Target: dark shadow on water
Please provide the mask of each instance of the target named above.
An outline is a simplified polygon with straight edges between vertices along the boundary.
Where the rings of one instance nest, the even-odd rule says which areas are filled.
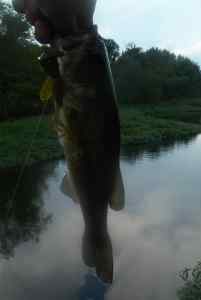
[[[171,151],[175,149],[178,146],[187,146],[195,141],[197,134],[196,136],[185,138],[180,138],[173,140],[167,140],[160,144],[144,144],[132,146],[125,146],[123,147],[121,152],[122,158],[124,158],[135,161],[140,160],[144,157],[148,157],[152,159],[158,159],[162,153],[166,153]]]
[[[18,169],[9,169],[0,171],[1,188],[0,189],[0,255],[4,258],[9,258],[14,256],[15,248],[20,244],[32,240],[38,243],[40,234],[46,227],[51,220],[51,215],[47,214],[44,209],[44,204],[40,194],[40,190],[45,178],[54,171],[54,164],[48,164],[47,166],[41,165],[43,166],[37,165],[26,169],[23,176],[16,194],[13,200],[13,193],[20,170]]]

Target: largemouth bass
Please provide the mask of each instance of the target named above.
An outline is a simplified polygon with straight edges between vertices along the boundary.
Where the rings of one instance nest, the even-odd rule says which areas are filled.
[[[112,246],[108,231],[107,223],[108,207],[118,210],[122,209],[124,205],[124,190],[120,168],[120,123],[113,80],[106,48],[103,40],[97,32],[97,28],[92,23],[92,17],[90,12],[90,26],[83,27],[79,32],[72,31],[70,36],[69,32],[65,37],[59,32],[52,38],[50,52],[58,54],[54,55],[43,55],[40,62],[54,81],[55,120],[58,133],[64,147],[64,151],[68,166],[69,174],[69,180],[66,175],[63,181],[63,191],[80,203],[85,225],[82,250],[84,262],[91,267],[95,267],[98,276],[105,282],[111,283],[113,279],[113,261]],[[56,19],[51,23],[51,16],[47,21],[55,27]],[[44,36],[44,29],[38,33]],[[49,16],[46,9],[45,18]],[[94,1],[91,2],[94,11]]]
[[[95,33],[84,36],[84,42],[72,49],[70,44],[63,41],[59,44],[59,50],[64,52],[63,56],[59,58],[60,73],[64,86],[64,93],[62,103],[55,101],[56,112],[56,116],[59,126],[63,128],[63,140],[65,155],[68,163],[69,173],[74,192],[75,197],[80,202],[86,226],[83,241],[83,256],[87,265],[96,267],[96,271],[99,277],[107,282],[111,282],[113,277],[113,270],[112,247],[107,228],[107,217],[108,205],[117,210],[122,209],[124,205],[124,192],[119,163],[120,149],[120,125],[114,89],[105,46],[102,38]]]

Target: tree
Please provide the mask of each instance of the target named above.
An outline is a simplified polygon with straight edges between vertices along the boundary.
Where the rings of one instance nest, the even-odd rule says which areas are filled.
[[[112,63],[116,61],[118,58],[120,54],[120,48],[119,46],[114,40],[110,39],[105,39],[104,41],[107,49],[108,51],[109,57]]]
[[[1,0],[0,1],[0,17],[1,21],[0,26],[0,49],[1,53],[0,60],[0,120],[9,118],[10,117],[19,117],[25,115],[31,115],[40,111],[40,104],[38,95],[40,86],[44,76],[37,61],[37,57],[40,53],[40,47],[32,42],[31,28],[30,27],[23,17],[15,13],[10,5],[6,4]]]
[[[0,24],[1,32],[3,29],[3,34],[1,34],[5,40],[5,38],[11,42],[12,42],[12,46],[15,46],[16,42],[17,40],[17,42],[21,41],[24,42],[31,38],[31,33],[30,26],[22,15],[16,13],[9,4],[7,4],[1,0],[0,1],[0,20],[1,20]]]
[[[127,46],[125,50],[119,57],[112,66],[118,94],[121,103],[152,103],[160,101],[169,101],[174,98],[195,97],[201,96],[201,72],[199,66],[187,58],[181,56],[177,56],[169,51],[156,48],[152,48],[146,51],[132,43]]]

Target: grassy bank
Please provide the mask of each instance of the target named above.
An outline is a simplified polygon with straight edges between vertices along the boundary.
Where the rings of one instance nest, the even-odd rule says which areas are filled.
[[[180,139],[190,137],[201,132],[201,99],[195,99],[191,100],[185,100],[182,102],[174,101],[170,104],[138,105],[132,108],[129,106],[121,108],[121,121],[122,141],[123,145],[150,144],[159,144],[168,140],[175,139]]]
[[[177,102],[171,104],[157,105],[138,105],[134,107],[124,107],[120,108],[121,120],[122,146],[130,146],[142,144],[159,144],[168,140],[187,138],[197,134],[201,132],[201,126],[200,122],[201,116],[201,100],[194,100],[190,101],[186,101],[182,104]],[[16,121],[0,123],[0,168],[11,166],[21,165],[25,158],[30,147],[30,144],[40,118],[34,117]],[[31,154],[29,158],[29,164],[39,161],[61,158],[63,156],[63,152],[58,142],[55,134],[50,125],[48,118],[44,118],[41,123],[37,134],[31,149]]]
[[[40,118],[36,117],[31,118],[23,119],[11,122],[6,122],[0,123],[0,168],[4,167],[20,165],[24,162],[26,156],[30,148],[30,144],[32,144],[30,156],[29,157],[28,163],[31,164],[38,161],[54,159],[62,157],[63,153],[61,148],[58,142],[55,134],[50,125],[50,123],[47,117],[42,120],[39,127],[36,136],[35,133],[39,123],[39,119]],[[32,139],[35,134],[34,142],[32,143]]]

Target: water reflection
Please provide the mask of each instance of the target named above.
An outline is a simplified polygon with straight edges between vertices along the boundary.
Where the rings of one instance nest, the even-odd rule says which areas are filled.
[[[162,153],[165,153],[175,149],[176,147],[181,146],[187,146],[194,142],[195,141],[197,137],[193,136],[194,137],[178,139],[174,140],[175,139],[164,141],[162,145],[158,144],[147,145],[141,144],[143,145],[136,145],[133,147],[124,147],[122,150],[122,158],[123,156],[126,160],[129,159],[135,161],[140,160],[144,157],[147,157],[152,159],[156,159],[161,156]]]
[[[176,300],[176,291],[181,284],[178,274],[184,267],[193,265],[200,259],[201,237],[201,203],[200,199],[201,191],[200,179],[201,173],[201,136],[187,145],[183,144],[177,145],[166,151],[162,151],[156,160],[144,155],[139,159],[123,159],[121,165],[126,191],[126,210],[117,213],[110,211],[109,218],[109,229],[114,249],[115,277],[114,283],[111,288],[103,285],[98,280],[84,265],[81,258],[81,242],[84,225],[80,209],[67,197],[60,193],[59,187],[65,171],[65,162],[45,164],[35,172],[32,168],[26,176],[26,193],[22,188],[18,196],[18,200],[23,201],[34,198],[33,203],[40,203],[37,216],[53,214],[52,220],[45,229],[40,232],[40,243],[35,243],[31,240],[24,243],[22,238],[15,246],[15,254],[12,260],[0,260],[0,298],[4,300],[45,300],[63,300],[70,299],[75,300],[98,299],[115,300],[129,299],[144,300]],[[5,186],[7,181],[12,182],[12,174],[4,174],[4,186],[0,189],[7,194],[11,185]],[[23,211],[22,219],[26,220],[27,209]],[[33,194],[37,191],[36,195],[31,198],[29,193]],[[39,224],[33,221],[38,218],[32,218],[32,224]],[[30,205],[30,209],[38,205]],[[38,179],[39,174],[45,175]],[[23,192],[26,196],[24,200]]]
[[[1,183],[0,196],[0,253],[3,257],[8,258],[14,255],[14,251],[17,246],[22,243],[31,240],[38,242],[40,233],[45,229],[47,225],[51,220],[51,215],[45,213],[44,208],[43,200],[40,193],[42,184],[44,187],[44,179],[54,170],[54,166],[52,164],[51,168],[37,166],[26,170],[16,195],[13,199],[13,192],[19,172],[19,170],[15,169],[4,170],[0,172]]]

